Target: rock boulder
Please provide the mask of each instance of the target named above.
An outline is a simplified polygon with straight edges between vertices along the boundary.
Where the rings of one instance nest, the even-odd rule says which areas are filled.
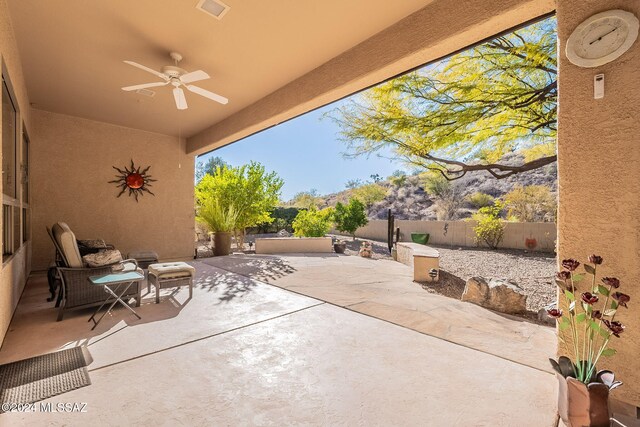
[[[526,303],[527,297],[522,290],[516,283],[500,279],[490,279],[488,282],[485,278],[479,277],[473,277],[467,280],[464,292],[461,299],[481,306],[492,310],[508,314],[518,314],[526,312]]]

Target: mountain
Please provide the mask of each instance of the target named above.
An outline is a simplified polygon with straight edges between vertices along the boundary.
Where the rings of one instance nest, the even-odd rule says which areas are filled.
[[[436,198],[425,191],[422,177],[417,174],[408,176],[406,182],[400,186],[393,185],[388,181],[382,181],[378,183],[390,190],[384,200],[375,204],[368,209],[368,215],[370,219],[387,219],[387,209],[392,209],[397,219],[420,220],[437,220],[435,205]],[[498,180],[487,172],[469,173],[461,179],[451,182],[458,188],[461,199],[476,192],[488,194],[496,198],[500,198],[518,186],[541,185],[548,186],[554,194],[557,193],[557,167],[555,163],[538,169],[514,175],[508,178]],[[333,206],[339,201],[344,203],[350,199],[352,190],[345,190],[341,192],[320,197],[324,200],[320,207]],[[456,212],[455,216],[459,219],[470,217],[476,210],[469,202],[465,202]],[[508,163],[523,161],[519,155],[511,155],[502,160]]]

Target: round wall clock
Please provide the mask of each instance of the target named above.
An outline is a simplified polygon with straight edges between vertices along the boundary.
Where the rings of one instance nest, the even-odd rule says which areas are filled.
[[[585,67],[596,67],[612,61],[618,58],[630,48],[638,37],[639,23],[638,18],[632,13],[621,10],[609,10],[592,16],[580,24],[573,32],[567,41],[566,48],[566,54],[569,61],[578,66]]]

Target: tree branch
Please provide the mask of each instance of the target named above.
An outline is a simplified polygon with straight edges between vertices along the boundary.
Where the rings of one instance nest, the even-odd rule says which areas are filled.
[[[420,156],[428,161],[441,163],[452,166],[456,166],[456,168],[435,169],[439,171],[446,179],[451,181],[462,178],[467,172],[476,171],[487,171],[497,179],[503,179],[516,174],[536,169],[557,161],[557,155],[544,157],[516,166],[493,163],[489,164],[468,164],[458,161],[439,158],[428,154]],[[428,168],[434,170],[434,168],[430,167]]]

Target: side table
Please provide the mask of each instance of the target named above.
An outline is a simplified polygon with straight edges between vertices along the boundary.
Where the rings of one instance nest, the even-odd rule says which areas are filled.
[[[88,321],[93,321],[94,325],[90,330],[94,330],[107,313],[108,314],[118,302],[134,314],[139,320],[141,318],[134,309],[129,306],[122,298],[132,284],[143,280],[144,276],[138,272],[133,271],[129,272],[119,272],[96,276],[90,276],[89,280],[93,285],[102,286],[107,295],[105,300],[92,315]],[[95,317],[105,304],[107,304],[111,298],[115,298],[107,310],[100,317],[96,322]],[[115,286],[112,290],[111,286]]]

